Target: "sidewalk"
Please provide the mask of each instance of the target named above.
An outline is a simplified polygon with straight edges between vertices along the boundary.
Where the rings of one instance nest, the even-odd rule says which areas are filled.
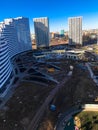
[[[87,67],[91,77],[97,86],[98,86],[98,79],[96,79],[96,77],[93,72],[89,64],[90,63],[86,63],[86,65]]]

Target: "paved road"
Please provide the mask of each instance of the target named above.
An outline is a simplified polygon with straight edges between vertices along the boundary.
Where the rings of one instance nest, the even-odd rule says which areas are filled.
[[[86,63],[86,65],[87,67],[91,77],[97,86],[98,86],[98,79],[96,79],[96,77],[93,72],[89,64],[90,63]]]
[[[35,116],[32,120],[27,130],[36,130],[41,119],[43,115],[49,104],[55,95],[59,90],[70,78],[71,77],[66,76],[63,80],[62,82],[61,82],[57,85],[55,87],[50,93],[48,97],[46,99],[44,103],[39,109]]]
[[[72,108],[70,110],[64,113],[61,118],[59,119],[59,121],[57,122],[57,125],[56,125],[56,130],[64,130],[64,125],[63,124],[66,119],[66,122],[69,121],[71,119],[73,114],[77,113],[81,111],[81,109],[78,109],[74,107]],[[72,125],[73,125],[73,124]],[[73,127],[73,126],[72,126]],[[70,127],[69,128],[70,128]],[[65,129],[66,130],[66,129]]]
[[[94,108],[92,109],[93,108],[81,109],[83,108],[79,109],[74,107],[72,108],[68,111],[63,114],[58,121],[55,129],[57,130],[66,130],[68,128],[66,126],[66,129],[65,128],[66,123],[64,126],[65,119],[67,123],[69,120],[70,122],[70,118],[71,119],[73,114],[83,111],[98,111],[97,107],[95,110]],[[73,124],[72,123],[72,125],[73,125]],[[69,126],[69,128],[70,128],[70,127]]]

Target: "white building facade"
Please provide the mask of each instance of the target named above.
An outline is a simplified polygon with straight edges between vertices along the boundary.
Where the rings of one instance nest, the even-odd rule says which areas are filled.
[[[72,45],[76,45],[77,44],[82,45],[82,17],[73,17],[68,19],[69,29],[69,44]]]
[[[35,18],[33,19],[34,23],[34,25],[36,40],[37,48],[40,48],[47,47],[45,48],[49,47],[49,41],[50,43],[49,34],[49,19],[47,17],[44,17],[40,18]]]
[[[15,57],[15,55],[28,50],[32,50],[32,46],[30,36],[29,22],[28,18],[19,17],[17,18],[9,19],[5,19],[4,21],[0,23],[0,93],[1,93],[7,89],[6,87],[7,85],[8,79],[9,81],[11,76],[12,78],[13,71],[13,67],[11,61],[11,57],[12,59],[14,55]]]

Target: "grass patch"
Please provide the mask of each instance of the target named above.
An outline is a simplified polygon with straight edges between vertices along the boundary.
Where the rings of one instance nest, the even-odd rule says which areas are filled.
[[[96,112],[88,111],[90,112],[84,111],[80,113],[76,115],[76,116],[80,118],[81,124],[81,130],[98,130],[98,112]]]

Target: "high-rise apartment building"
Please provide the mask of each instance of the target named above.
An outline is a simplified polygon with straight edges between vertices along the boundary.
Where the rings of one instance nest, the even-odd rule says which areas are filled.
[[[16,55],[22,52],[29,50],[33,49],[32,48],[30,36],[29,22],[28,18],[19,17],[17,18],[9,19],[5,19],[4,21],[0,23],[0,94],[2,94],[8,87],[8,82],[10,82],[10,78],[14,78],[13,73],[13,66],[11,62],[11,58],[12,58]]]
[[[82,45],[82,17],[73,17],[68,19],[69,29],[69,43],[70,45],[74,45],[78,44]]]
[[[26,50],[32,49],[31,48],[31,40],[30,33],[29,22],[28,18],[21,17],[17,17],[17,18],[10,19],[6,19],[4,20],[5,28],[3,28],[4,32],[3,30],[3,35],[4,35],[8,43],[9,49],[10,51],[9,52],[11,57],[12,57],[18,53],[20,53]]]
[[[49,47],[49,40],[50,42],[49,37],[49,21],[47,17],[44,17],[40,18],[35,18],[33,19],[34,23],[35,32],[36,40],[37,48],[45,48]]]
[[[4,90],[5,92],[6,86],[5,84],[7,80],[8,79],[12,72],[12,68],[9,55],[8,46],[6,41],[4,37],[2,36],[0,36],[0,95]]]

